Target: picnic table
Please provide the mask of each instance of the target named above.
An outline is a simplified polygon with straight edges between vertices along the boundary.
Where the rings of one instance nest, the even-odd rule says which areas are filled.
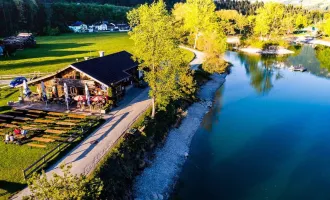
[[[73,114],[69,114],[68,117],[71,118],[84,119],[87,117],[84,115]]]
[[[15,117],[14,119],[25,121],[33,120],[31,118],[25,117]]]
[[[62,130],[71,130],[73,128],[67,127],[53,127],[53,129]]]
[[[56,116],[65,116],[66,114],[65,113],[55,112],[49,112],[46,114]]]
[[[47,133],[58,134],[63,134],[67,132],[62,130],[60,130],[48,129],[43,132]]]
[[[28,143],[27,146],[41,148],[47,148],[47,146],[46,145],[36,144],[32,143]]]
[[[65,139],[65,138],[57,136],[49,135],[43,135],[44,138],[55,139],[53,140],[64,141]]]
[[[39,137],[35,137],[30,140],[34,141],[48,143],[53,142],[56,140],[47,138]]]
[[[0,114],[0,118],[3,118],[10,119],[14,118],[14,116],[2,114]]]
[[[45,118],[48,119],[57,120],[61,119],[58,117],[46,116]]]
[[[37,118],[41,115],[31,114],[26,114],[26,116]]]
[[[5,127],[10,128],[15,128],[19,126],[12,124],[11,124],[5,124]]]
[[[39,130],[39,129],[35,127],[25,126],[20,127],[24,130]]]
[[[62,121],[63,122],[58,122],[55,124],[60,125],[72,126],[77,125],[75,123]]]
[[[46,124],[51,123],[55,123],[55,121],[51,120],[40,119],[36,119],[35,121],[34,119],[34,122],[39,123],[48,123]]]
[[[75,120],[67,119],[63,121],[67,122],[78,123],[82,121],[80,120]]]
[[[35,113],[42,114],[46,112],[39,110],[38,110],[28,110],[29,113]]]

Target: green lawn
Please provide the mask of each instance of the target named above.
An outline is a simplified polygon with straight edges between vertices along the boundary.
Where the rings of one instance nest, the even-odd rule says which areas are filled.
[[[32,148],[32,149],[25,145],[20,146],[13,144],[6,144],[1,140],[3,139],[1,136],[0,149],[0,161],[1,159],[0,166],[0,199],[8,199],[9,195],[25,187],[26,186],[23,177],[22,169],[26,168],[38,159],[48,151],[52,148],[55,147],[55,143],[47,145],[50,149],[42,149]]]
[[[82,60],[86,57],[98,57],[101,50],[105,52],[106,55],[124,50],[131,52],[133,44],[133,41],[129,39],[128,33],[93,33],[91,34],[67,34],[59,36],[51,36],[37,37],[37,47],[33,49],[26,49],[22,51],[18,51],[15,56],[8,58],[0,58],[0,75],[4,75],[30,73],[37,71],[44,72],[54,72],[57,70],[65,67],[72,63],[76,62],[76,59]],[[6,105],[8,101],[16,101],[19,94],[18,90],[8,89],[0,89],[0,112],[7,109]],[[194,56],[193,52],[183,50],[187,61],[192,60]]]
[[[70,64],[76,62],[76,59],[82,60],[86,57],[99,57],[98,51],[105,51],[106,55],[124,50],[131,52],[133,41],[129,39],[128,33],[94,33],[88,34],[67,34],[59,36],[51,36],[37,37],[37,47],[33,49],[27,49],[17,52],[15,56],[8,58],[0,58],[0,75],[30,73],[35,71],[46,72],[52,72],[65,67]],[[194,55],[190,52],[186,52],[187,60],[191,59]]]

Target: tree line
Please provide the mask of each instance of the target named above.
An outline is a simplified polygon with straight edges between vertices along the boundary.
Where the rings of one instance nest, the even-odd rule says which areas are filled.
[[[41,0],[0,0],[0,15],[2,20],[0,20],[0,36],[8,36],[16,33],[22,31],[32,32],[39,35],[51,35],[69,31],[67,26],[76,21],[82,21],[86,23],[94,23],[103,20],[111,20],[117,22],[127,22],[126,13],[132,8],[123,6],[118,6],[107,4],[104,5],[92,3],[85,4],[69,3],[65,2],[61,3],[46,3]]]

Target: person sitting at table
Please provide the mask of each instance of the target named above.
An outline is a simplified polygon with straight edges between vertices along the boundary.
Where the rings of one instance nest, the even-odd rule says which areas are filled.
[[[10,142],[14,142],[15,139],[13,134],[12,133],[9,137]]]
[[[9,140],[9,135],[8,132],[5,136],[5,143],[8,144],[10,139]]]
[[[20,135],[21,134],[21,130],[17,128],[14,129],[14,134],[16,135]]]
[[[25,138],[27,134],[27,130],[21,130],[21,134],[23,137],[24,138]]]

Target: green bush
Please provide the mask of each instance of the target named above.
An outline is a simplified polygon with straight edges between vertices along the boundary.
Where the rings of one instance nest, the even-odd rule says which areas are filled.
[[[60,35],[61,32],[60,31],[58,27],[53,28],[49,26],[48,26],[44,28],[44,31],[45,35],[51,36],[55,36]]]

